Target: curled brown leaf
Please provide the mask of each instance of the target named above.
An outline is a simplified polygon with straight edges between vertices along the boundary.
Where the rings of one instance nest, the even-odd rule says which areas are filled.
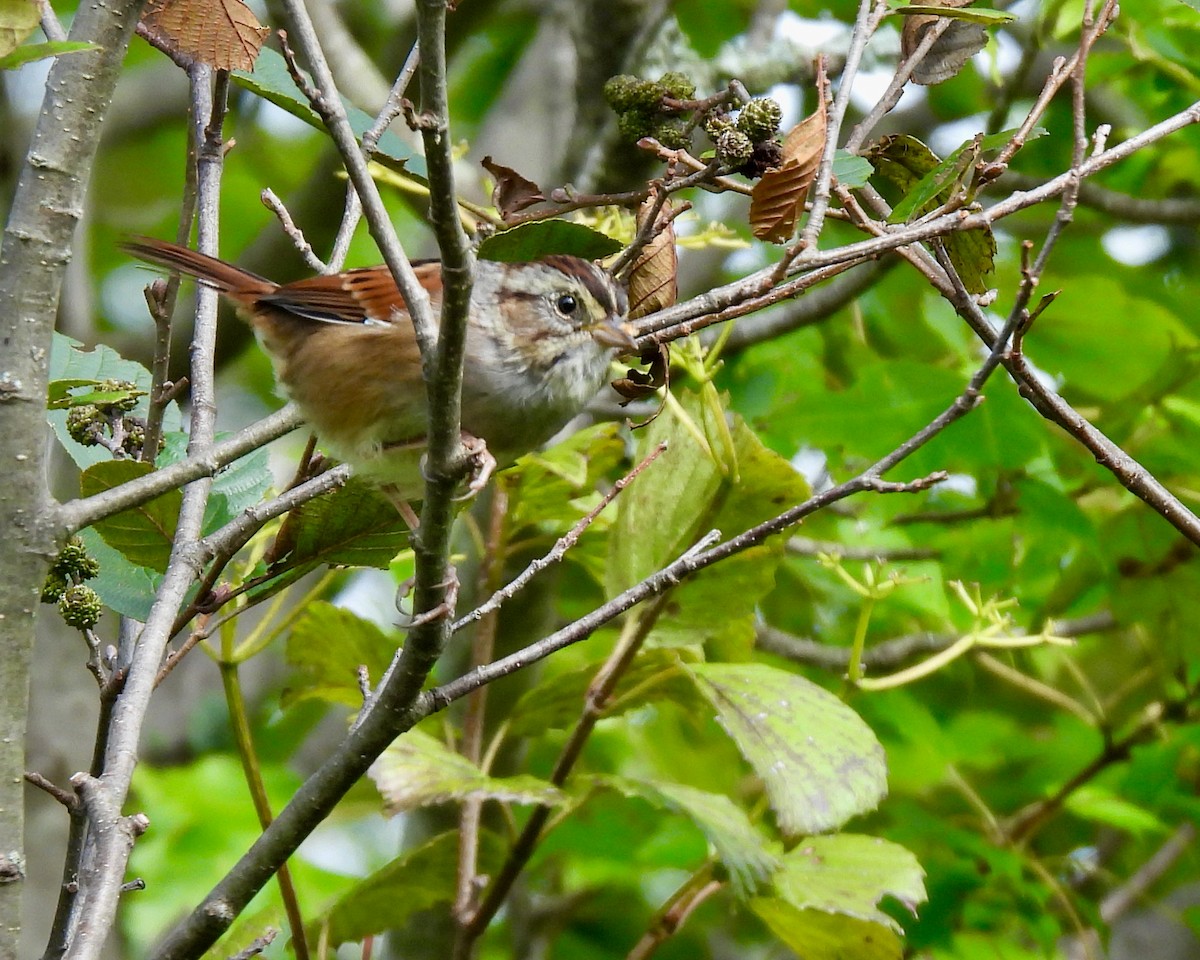
[[[502,219],[507,222],[511,216],[546,199],[539,186],[513,169],[495,162],[490,155],[482,159],[481,164],[495,179],[495,185],[492,192],[492,202],[499,212]]]
[[[630,272],[629,285],[629,315],[631,319],[643,316],[674,304],[677,297],[677,281],[678,261],[673,220],[677,212],[668,201],[658,209],[652,237],[640,252]],[[639,208],[637,220],[639,233],[643,230],[649,217],[656,214],[657,200],[652,195]]]
[[[782,149],[782,162],[778,169],[766,172],[752,189],[749,219],[754,237],[774,243],[785,243],[792,237],[809,189],[814,179],[826,146],[827,119],[823,77],[818,78],[819,103],[816,110],[793,128],[785,137]]]
[[[955,76],[970,59],[985,46],[987,39],[986,31],[982,25],[964,20],[952,20],[945,31],[937,40],[923,59],[913,70],[911,78],[914,83],[925,85],[937,84]],[[908,60],[920,45],[927,31],[943,18],[928,14],[907,16],[902,33],[902,57]],[[970,6],[975,0],[930,0],[925,5],[958,9]]]

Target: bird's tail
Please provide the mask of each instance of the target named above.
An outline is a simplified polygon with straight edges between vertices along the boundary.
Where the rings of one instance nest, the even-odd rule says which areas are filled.
[[[148,237],[132,237],[122,243],[122,248],[137,258],[193,277],[238,301],[250,302],[277,289],[279,285],[249,271],[175,243]]]

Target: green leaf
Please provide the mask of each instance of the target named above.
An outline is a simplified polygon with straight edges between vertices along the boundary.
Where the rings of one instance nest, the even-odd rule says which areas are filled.
[[[616,790],[625,796],[641,798],[657,808],[678,812],[689,818],[705,836],[729,872],[736,894],[743,899],[751,895],[779,865],[779,850],[775,844],[762,835],[742,809],[726,796],[679,784],[647,781],[608,775],[598,775],[588,779],[595,785]]]
[[[671,5],[678,25],[695,51],[706,59],[712,58],[726,41],[744,31],[749,23],[755,4],[746,0],[677,0]]]
[[[782,457],[765,447],[739,416],[716,411],[698,395],[681,389],[675,396],[687,421],[668,409],[643,431],[637,455],[639,459],[664,440],[669,448],[620,498],[616,528],[612,537],[607,589],[612,597],[680,555],[699,535],[716,527],[728,538],[804,500],[810,491],[802,476]]]
[[[784,856],[782,868],[774,877],[774,885],[780,897],[795,907],[844,914],[890,927],[900,934],[900,925],[877,907],[885,896],[893,897],[915,916],[917,906],[926,900],[922,869],[913,854],[904,847],[881,838],[854,834],[835,835],[807,838]]]
[[[560,219],[553,219],[523,224],[488,237],[479,245],[478,256],[482,259],[503,262],[528,262],[555,254],[568,254],[591,260],[596,260],[612,255],[622,248],[621,242],[582,224]]]
[[[324,124],[311,107],[308,100],[295,84],[281,55],[269,47],[264,47],[259,51],[252,74],[239,70],[230,74],[233,82],[270,102],[319,130],[325,131]],[[396,134],[388,130],[378,141],[376,159],[386,158],[403,165],[408,173],[425,178],[427,171],[423,157],[415,152]],[[360,141],[364,133],[374,125],[374,118],[344,100],[349,122],[355,135]]]
[[[1170,828],[1152,812],[1122,798],[1101,786],[1090,784],[1081,787],[1070,794],[1065,803],[1065,808],[1080,818],[1107,825],[1135,835],[1150,833],[1159,834],[1169,833]]]
[[[615,596],[681,554],[709,524],[712,501],[725,482],[720,470],[710,454],[672,411],[666,410],[642,432],[636,456],[639,460],[664,441],[669,447],[637,482],[624,491],[619,498],[617,523],[612,537],[607,590],[609,596]],[[677,395],[680,404],[695,424],[699,415],[699,397],[693,393],[681,390]]]
[[[367,771],[384,800],[388,816],[428,805],[471,798],[482,798],[522,804],[557,805],[564,803],[566,798],[559,789],[544,780],[528,775],[499,778],[489,777],[468,759],[446,747],[443,742],[419,730],[410,730],[395,740]]]
[[[901,960],[903,949],[899,937],[888,927],[842,914],[830,914],[815,910],[799,909],[780,898],[755,898],[750,903],[751,908],[767,925],[778,939],[806,960]]]
[[[763,782],[782,834],[791,837],[836,829],[853,816],[873,810],[886,793],[886,768],[882,746],[859,716],[834,695],[797,675],[761,664],[698,664],[686,666],[700,691],[717,711],[717,719]]]
[[[36,0],[0,0],[0,56],[6,56],[18,47],[36,28],[40,22],[40,9]]]
[[[222,469],[214,477],[204,523],[204,533],[210,533],[231,521],[247,508],[263,500],[273,484],[269,453],[265,448],[259,448]]]
[[[84,393],[72,393],[71,391],[89,387],[102,386],[100,381],[69,379],[54,381],[48,384],[47,410],[67,409],[88,404],[100,406],[111,406],[127,400],[134,399],[144,396],[146,392],[135,388],[119,390],[105,389],[93,389]]]
[[[1000,145],[1008,141],[1001,133],[980,141],[979,146],[974,139],[961,147],[947,161],[941,161],[932,150],[917,138],[907,135],[882,137],[867,153],[877,172],[900,189],[906,196],[894,209],[889,222],[903,222],[932,211],[947,199],[966,175],[981,149],[990,149],[984,143]],[[966,289],[973,294],[982,294],[988,289],[986,278],[993,272],[996,249],[995,237],[989,227],[970,231],[957,231],[940,238]]]
[[[163,574],[166,570],[182,500],[182,492],[173,489],[146,503],[97,522],[94,527],[107,544],[117,550],[132,563]],[[150,464],[129,460],[110,460],[94,464],[83,472],[80,482],[81,495],[88,498],[155,471]]]
[[[856,188],[865,186],[874,172],[871,163],[864,157],[848,153],[847,151],[839,149],[835,154],[833,164],[833,176],[839,184],[848,188]]]
[[[148,395],[152,380],[150,372],[138,363],[123,358],[115,351],[101,344],[88,350],[79,342],[56,331],[53,336],[49,377],[50,382],[72,382],[81,385],[109,380],[131,381],[141,394],[138,404],[129,415],[144,418],[148,412]],[[95,463],[111,461],[111,454],[100,446],[83,446],[71,438],[66,430],[66,409],[48,410],[48,419],[60,443],[78,466],[83,470]],[[181,419],[177,403],[171,402],[164,412],[163,424],[166,431],[179,431]],[[55,397],[61,398],[69,388],[55,386]]]
[[[260,447],[222,468],[214,475],[203,525],[204,535],[210,534],[232,520],[248,507],[262,501],[274,483],[274,477],[271,471],[269,451]],[[187,458],[188,436],[181,432],[165,433],[163,449],[158,458],[158,466],[166,466]],[[219,432],[214,439],[219,442],[232,435]]]
[[[542,680],[524,693],[512,712],[510,733],[517,737],[535,736],[548,730],[567,729],[579,721],[588,689],[605,661],[598,660]],[[644,649],[620,678],[612,700],[605,710],[604,717],[614,717],[655,700],[684,698],[701,705],[691,683],[679,683],[681,662],[699,662],[700,653],[686,647]]]
[[[100,566],[99,574],[87,583],[94,589],[105,605],[117,613],[143,622],[147,619],[156,597],[162,576],[145,567],[132,563],[119,552],[108,545],[96,530],[89,528],[79,533],[89,555],[96,559]]]
[[[1017,19],[1016,15],[1005,11],[973,7],[957,8],[939,5],[909,5],[889,10],[889,15],[909,16],[918,15],[930,15],[942,18],[960,20],[990,26],[1011,22]]]
[[[782,542],[773,542],[748,549],[687,579],[673,590],[668,610],[655,626],[649,642],[676,645],[705,645],[716,660],[745,659],[754,638],[754,622],[759,602],[774,586],[775,571],[782,557]],[[718,608],[721,616],[712,615]]]
[[[402,927],[417,914],[454,901],[457,888],[457,855],[460,839],[457,830],[438,835],[421,846],[405,853],[349,889],[320,920],[314,922],[308,930],[311,943],[324,942],[334,948],[343,943],[360,941],[367,937]],[[500,867],[504,853],[503,844],[492,832],[481,831],[476,867],[481,875],[493,875]]]
[[[21,46],[4,56],[0,56],[0,69],[14,69],[26,63],[48,58],[87,50],[98,49],[96,45],[90,42],[68,41],[52,41]],[[3,26],[0,26],[0,37],[3,33]],[[0,50],[4,45],[0,39]]]
[[[502,473],[509,492],[509,520],[515,530],[527,524],[549,525],[564,532],[584,514],[572,501],[595,490],[598,482],[620,463],[626,452],[618,423],[604,423],[582,430],[544,451],[535,451],[520,458],[515,465]]]
[[[974,164],[981,155],[1000,150],[1007,145],[1018,132],[1016,127],[989,135],[980,134],[963,143],[945,159],[923,175],[918,182],[907,188],[905,197],[893,210],[888,223],[904,223],[915,217],[931,211],[947,199],[954,188],[965,175],[969,164]],[[929,150],[924,144],[914,138],[906,138],[914,142],[904,147],[904,156],[914,159],[921,149]],[[1036,126],[1025,136],[1026,143],[1046,135],[1049,131]],[[921,169],[927,164],[926,160],[915,161]],[[936,159],[936,155],[929,151],[929,156]]]
[[[332,494],[307,502],[292,513],[294,539],[291,552],[284,558],[290,566],[324,562],[333,565],[366,566],[385,569],[394,557],[408,545],[409,532],[393,504],[373,486],[364,481],[352,478],[345,486]]]
[[[990,228],[956,231],[940,239],[947,254],[958,273],[967,292],[978,295],[985,293],[989,288],[988,279],[994,271],[994,264],[997,248],[994,235]]]
[[[1053,376],[1063,376],[1070,391],[1116,406],[1144,385],[1149,387],[1172,356],[1197,346],[1197,336],[1174,311],[1141,294],[1137,286],[1097,272],[1078,276],[1028,334],[1026,343],[1039,368]]]
[[[400,643],[398,638],[390,636],[374,624],[349,611],[322,601],[309,604],[293,625],[286,642],[286,659],[295,671],[284,692],[283,701],[285,707],[306,698],[317,698],[360,708],[363,696],[358,683],[358,667],[365,666],[372,683],[377,683],[390,663]]]

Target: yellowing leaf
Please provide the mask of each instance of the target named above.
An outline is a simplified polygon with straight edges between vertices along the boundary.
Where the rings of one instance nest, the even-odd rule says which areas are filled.
[[[557,805],[565,801],[563,793],[549,783],[529,775],[500,778],[489,777],[468,759],[450,750],[442,742],[419,730],[411,730],[395,740],[367,771],[384,800],[387,814],[392,815],[426,805],[475,797],[527,804]]]
[[[0,0],[0,56],[5,56],[15,49],[40,23],[40,10],[36,0]]]
[[[780,167],[764,174],[752,189],[749,219],[754,237],[776,243],[785,243],[791,238],[803,207],[806,195],[815,176],[826,144],[827,126],[823,78],[818,78],[819,103],[817,109],[788,133],[783,144],[783,160]]]
[[[142,18],[142,23],[164,47],[185,59],[199,61],[217,69],[251,71],[267,31],[242,0],[151,0]]]

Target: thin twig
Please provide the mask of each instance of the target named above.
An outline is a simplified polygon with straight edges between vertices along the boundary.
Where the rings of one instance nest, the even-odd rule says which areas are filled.
[[[327,266],[317,255],[299,227],[295,223],[285,204],[271,189],[267,188],[261,191],[260,197],[262,204],[274,213],[284,231],[309,267],[319,273],[327,273]]]
[[[563,558],[606,507],[656,459],[668,448],[665,440],[609,489],[592,509],[573,525],[571,529],[558,540],[547,554],[531,562],[522,572],[503,588],[496,590],[488,600],[453,624],[451,632],[456,633],[472,622],[477,621],[496,610],[505,602],[518,594],[540,572]]]

